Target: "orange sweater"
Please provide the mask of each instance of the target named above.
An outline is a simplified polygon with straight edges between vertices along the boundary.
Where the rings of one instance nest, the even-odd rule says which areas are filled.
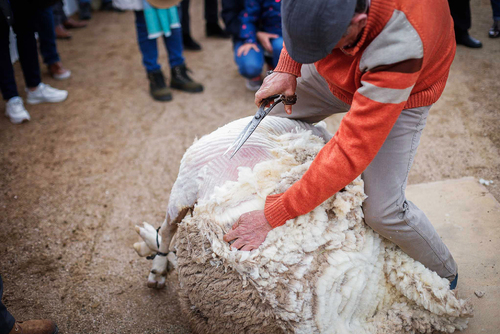
[[[273,227],[281,226],[288,220],[309,212],[347,185],[365,170],[380,149],[403,109],[413,108],[430,105],[437,101],[444,89],[455,51],[453,24],[447,0],[372,0],[366,26],[359,41],[352,48],[343,50],[335,49],[330,55],[315,63],[317,70],[328,83],[331,91],[339,99],[351,105],[350,111],[345,115],[336,134],[319,153],[304,176],[284,193],[267,196],[264,215]],[[275,71],[290,73],[300,77],[301,65],[293,60],[284,47]]]

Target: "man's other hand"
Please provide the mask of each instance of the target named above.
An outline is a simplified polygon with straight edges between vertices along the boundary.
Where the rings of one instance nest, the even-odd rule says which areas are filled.
[[[262,100],[270,96],[278,94],[282,94],[287,97],[295,94],[297,83],[297,77],[291,74],[282,72],[274,72],[265,78],[260,88],[255,95],[255,104],[259,107]],[[288,114],[292,114],[292,105],[285,105],[285,110]]]
[[[266,219],[263,210],[255,210],[241,215],[237,222],[232,227],[232,229],[222,238],[226,242],[235,241],[231,246],[232,249],[237,249],[245,251],[250,251],[258,248],[265,240],[267,235],[272,228]]]

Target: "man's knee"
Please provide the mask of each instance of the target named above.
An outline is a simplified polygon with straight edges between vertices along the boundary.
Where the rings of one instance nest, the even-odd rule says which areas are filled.
[[[369,226],[378,233],[384,236],[390,235],[394,228],[393,224],[399,221],[398,216],[404,215],[404,211],[395,203],[378,198],[379,199],[368,199],[364,202],[363,207],[365,222]]]
[[[239,67],[239,71],[241,75],[249,79],[255,78],[261,74],[263,65],[255,62],[243,62]]]

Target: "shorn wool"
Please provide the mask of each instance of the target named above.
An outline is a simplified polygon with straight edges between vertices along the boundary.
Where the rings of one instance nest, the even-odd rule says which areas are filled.
[[[194,143],[182,160],[178,179],[173,187],[167,215],[175,216],[185,207],[195,208],[180,223],[172,247],[176,251],[180,301],[194,331],[198,333],[379,333],[431,333],[435,331],[449,333],[466,328],[468,318],[472,317],[472,308],[469,302],[458,299],[449,288],[449,282],[412,259],[391,242],[381,237],[364,223],[361,206],[365,197],[362,178],[358,177],[342,190],[308,214],[298,217],[271,231],[262,245],[252,252],[232,250],[222,237],[243,213],[264,208],[266,195],[283,192],[301,177],[330,136],[322,124],[315,126],[283,118],[267,117],[249,142],[232,160],[222,154],[250,118],[233,122]]]

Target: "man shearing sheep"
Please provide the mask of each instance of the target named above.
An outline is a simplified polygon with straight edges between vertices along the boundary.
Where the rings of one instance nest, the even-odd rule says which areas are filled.
[[[450,288],[455,288],[458,279],[456,263],[425,214],[404,196],[409,173],[430,108],[439,98],[444,89],[456,48],[452,21],[447,0],[406,1],[402,0],[282,0],[284,47],[274,73],[267,77],[254,99],[257,106],[265,98],[275,94],[298,95],[297,105],[287,105],[280,115],[309,122],[317,122],[335,113],[347,112],[333,138],[325,145],[302,178],[284,193],[267,196],[265,210],[249,212],[241,216],[224,238],[225,242],[234,241],[231,247],[243,250],[256,249],[263,243],[269,231],[300,215],[307,213],[340,190],[362,173],[368,197],[363,205],[366,223],[378,233],[397,244],[403,251],[451,282]]]

